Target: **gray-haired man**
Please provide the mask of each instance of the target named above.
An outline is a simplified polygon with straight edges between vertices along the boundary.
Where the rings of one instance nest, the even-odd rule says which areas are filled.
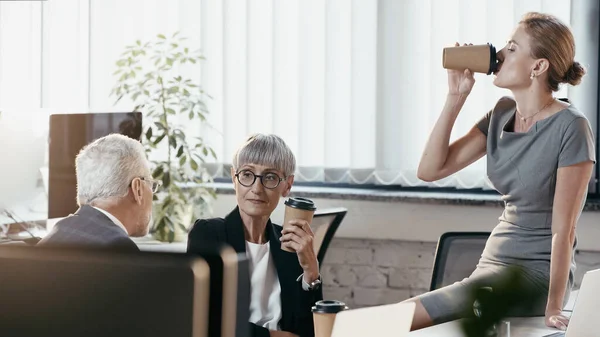
[[[59,221],[52,230],[38,245],[96,246],[129,251],[140,250],[128,236],[137,237],[147,235],[151,217],[153,193],[157,190],[160,184],[152,178],[145,152],[141,144],[137,141],[119,134],[113,134],[101,138],[89,144],[81,150],[76,159],[77,193],[79,208],[77,212]]]

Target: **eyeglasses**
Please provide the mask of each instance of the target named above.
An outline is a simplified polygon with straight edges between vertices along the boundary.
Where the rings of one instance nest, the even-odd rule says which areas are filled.
[[[144,177],[139,177],[140,180],[150,183],[151,190],[153,194],[157,192],[159,187],[162,186],[162,181]]]
[[[265,188],[270,189],[274,189],[278,187],[281,181],[282,181],[286,178],[282,178],[275,173],[267,173],[263,175],[255,175],[252,171],[248,170],[243,170],[235,174],[235,176],[238,180],[241,185],[246,187],[250,187],[255,184],[256,178],[260,178],[261,183]]]

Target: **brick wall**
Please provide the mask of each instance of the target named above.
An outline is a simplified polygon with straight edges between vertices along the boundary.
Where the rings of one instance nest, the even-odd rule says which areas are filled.
[[[335,299],[343,301],[352,308],[378,305],[398,302],[413,296],[426,292],[429,287],[436,243],[432,243],[385,240],[343,239],[335,238],[329,248],[321,271],[324,283],[324,298],[329,299]],[[578,265],[576,276],[576,288],[586,270],[600,268],[600,252],[579,252],[576,258]]]

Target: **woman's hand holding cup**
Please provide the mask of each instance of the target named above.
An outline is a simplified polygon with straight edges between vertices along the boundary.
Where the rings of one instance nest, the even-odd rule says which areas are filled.
[[[474,85],[475,81],[472,71],[468,69],[462,70],[457,70],[447,69],[448,77],[449,95],[460,95],[464,96],[468,95],[471,91]],[[457,47],[460,45],[456,42],[455,46]]]
[[[314,251],[313,244],[314,235],[310,227],[310,225],[306,220],[298,219],[291,219],[286,224],[282,231],[282,235],[280,239],[282,243],[282,248],[296,252],[299,262],[304,272],[304,279],[308,284],[318,278],[319,273],[316,255]]]

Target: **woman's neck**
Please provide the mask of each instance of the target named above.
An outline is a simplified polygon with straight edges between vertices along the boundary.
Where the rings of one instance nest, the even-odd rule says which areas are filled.
[[[548,113],[548,104],[553,98],[551,92],[542,92],[528,91],[526,92],[513,92],[514,98],[515,96],[517,110],[521,116],[526,118],[537,117],[534,119],[539,119]],[[540,111],[543,107],[545,111]]]
[[[259,244],[263,244],[267,242],[267,239],[265,235],[267,222],[268,222],[269,218],[268,216],[261,216],[255,217],[248,215],[241,211],[240,210],[240,214],[244,225],[245,240],[249,242]]]

